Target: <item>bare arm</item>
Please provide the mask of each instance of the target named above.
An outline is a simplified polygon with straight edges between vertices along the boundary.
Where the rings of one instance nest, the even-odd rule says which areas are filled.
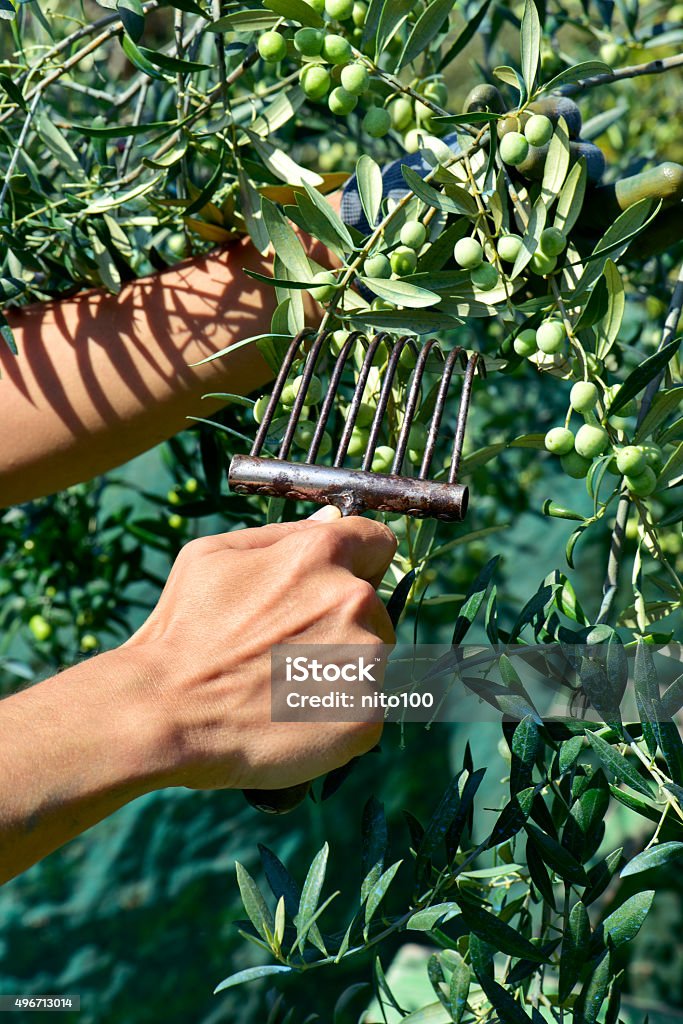
[[[9,316],[19,348],[18,358],[0,346],[0,506],[15,504],[89,478],[122,463],[187,426],[187,415],[207,415],[219,406],[200,397],[213,390],[245,394],[269,380],[269,370],[254,344],[239,348],[232,354],[199,367],[190,365],[244,338],[269,331],[275,292],[248,277],[242,266],[268,273],[268,262],[246,241],[127,285],[117,297],[101,291],[86,292],[73,298],[12,311]]]

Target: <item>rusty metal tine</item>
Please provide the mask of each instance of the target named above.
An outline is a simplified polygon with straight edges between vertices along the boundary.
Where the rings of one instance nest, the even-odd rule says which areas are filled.
[[[369,434],[367,446],[362,465],[362,470],[368,471],[371,467],[384,416],[388,405],[395,373],[401,353],[406,344],[409,340],[409,336],[403,336],[397,340],[392,351],[380,394],[380,396]]]
[[[435,339],[431,339],[426,342],[419,355],[415,368],[408,398],[404,414],[403,422],[397,444],[391,472],[394,476],[400,474],[408,442],[408,438],[419,397],[421,384],[428,356],[435,343]]]
[[[335,468],[341,467],[346,455],[352,432],[363,396],[375,353],[381,342],[388,337],[387,332],[379,332],[372,340],[367,350],[355,389],[353,399],[348,411],[346,422],[333,464]]]
[[[363,337],[363,332],[356,331],[351,333],[344,344],[340,353],[336,360],[330,379],[325,397],[321,407],[319,419],[306,457],[306,462],[311,463],[315,461],[324,434],[331,409],[337,396],[337,391],[344,368],[349,355],[359,338]]]
[[[258,456],[263,446],[282,392],[297,352],[306,336],[310,333],[310,330],[303,330],[291,342],[279,371],[263,418],[257,432],[250,452],[250,456]]]
[[[473,377],[479,361],[476,353],[469,357],[464,375],[453,447],[451,464],[447,481],[452,485],[456,482],[460,467],[467,418],[471,395]]]
[[[306,396],[321,348],[329,332],[324,332],[318,334],[307,356],[302,377],[302,381],[289,417],[287,428],[276,458],[283,460],[287,458],[302,409],[305,403]]]
[[[437,440],[452,376],[456,362],[462,354],[462,347],[458,346],[449,353],[445,363],[433,414],[418,478],[425,479],[429,470]]]

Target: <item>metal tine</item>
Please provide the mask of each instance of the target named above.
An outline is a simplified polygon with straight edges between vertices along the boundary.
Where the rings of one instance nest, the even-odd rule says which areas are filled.
[[[333,464],[335,468],[340,468],[343,464],[364,392],[367,381],[373,362],[375,353],[381,342],[388,338],[388,334],[380,331],[372,340],[367,350],[355,389],[353,399],[347,415],[346,422]]]
[[[404,415],[403,422],[397,444],[391,471],[392,475],[400,474],[408,442],[409,433],[412,425],[415,411],[419,397],[421,384],[427,360],[432,349],[436,344],[436,351],[442,355],[441,351],[434,339],[430,339],[425,344],[420,353],[416,364]]]
[[[347,359],[355,344],[363,335],[363,331],[356,331],[351,333],[344,344],[335,364],[321,409],[319,418],[306,458],[307,463],[315,462],[332,406],[337,396],[337,390]]]
[[[380,394],[378,403],[371,427],[366,450],[361,467],[363,471],[368,471],[371,467],[382,424],[389,400],[394,377],[402,351],[406,344],[411,341],[410,336],[403,336],[397,340],[392,351]]]
[[[303,374],[303,378],[292,409],[290,415],[285,434],[276,458],[283,460],[287,458],[298,423],[302,408],[304,407],[306,396],[322,345],[329,336],[330,332],[321,332],[317,336],[307,356]]]
[[[468,360],[464,376],[452,453],[452,459],[448,477],[449,484],[454,484],[457,480],[458,473],[460,468],[465,431],[474,374],[478,366],[483,365],[483,359],[480,363],[479,354],[473,353]]]
[[[265,413],[255,437],[250,453],[251,456],[259,456],[266,439],[272,420],[273,416],[278,404],[292,365],[296,357],[297,352],[306,336],[311,333],[310,329],[300,332],[291,342],[277,376]]]
[[[429,471],[440,428],[451,380],[456,363],[463,353],[462,346],[457,346],[447,356],[432,417],[422,462],[420,468],[418,478],[422,480],[426,478]]]

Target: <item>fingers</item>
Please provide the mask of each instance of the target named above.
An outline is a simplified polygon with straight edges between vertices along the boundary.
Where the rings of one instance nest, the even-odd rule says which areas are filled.
[[[372,583],[376,588],[388,568],[396,551],[397,541],[392,531],[382,523],[360,516],[354,516],[341,519],[311,532],[304,540],[313,558],[323,563],[334,564],[348,569],[357,577]],[[300,542],[291,538],[285,541],[288,545]]]
[[[268,547],[279,542],[294,533],[325,523],[331,523],[341,519],[340,510],[334,506],[323,506],[306,519],[290,522],[269,524],[265,526],[238,530],[216,536],[212,539],[215,543],[215,550],[219,551],[228,548],[232,550],[254,550]]]

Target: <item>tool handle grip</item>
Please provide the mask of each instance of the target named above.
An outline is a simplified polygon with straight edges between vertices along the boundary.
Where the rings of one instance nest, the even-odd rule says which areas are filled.
[[[309,781],[294,786],[277,790],[262,790],[252,789],[243,791],[246,800],[256,809],[264,813],[273,814],[282,814],[287,813],[301,804],[308,794],[311,785]]]

